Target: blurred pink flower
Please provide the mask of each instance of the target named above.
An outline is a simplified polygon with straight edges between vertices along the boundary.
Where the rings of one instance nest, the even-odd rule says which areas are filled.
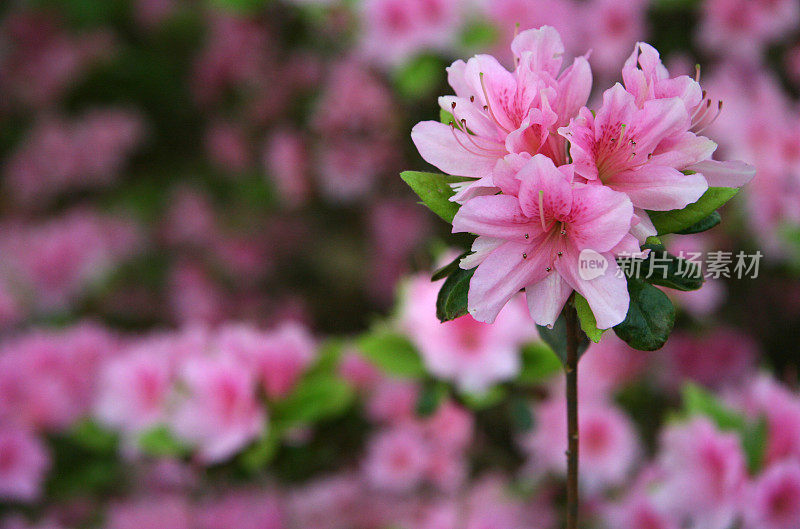
[[[229,326],[222,329],[218,341],[218,347],[221,353],[239,358],[251,371],[263,386],[267,396],[272,399],[278,399],[286,396],[292,390],[302,374],[315,358],[316,343],[307,329],[299,324],[288,322],[268,332],[258,332],[248,327],[238,326]]]
[[[29,502],[39,499],[45,474],[50,466],[50,461],[46,448],[42,443],[30,430],[18,427],[10,423],[0,422],[0,500]]]
[[[429,447],[424,438],[420,429],[411,423],[402,423],[394,427],[379,433],[370,441],[364,465],[365,476],[371,484],[379,488],[395,492],[406,492],[420,485],[424,477],[430,455]]]
[[[531,317],[539,325],[553,325],[573,289],[586,298],[596,317],[598,327],[604,329],[620,323],[627,313],[629,300],[625,276],[615,274],[618,268],[614,256],[622,248],[632,253],[639,253],[638,244],[628,235],[633,219],[633,208],[628,197],[605,186],[591,185],[573,185],[572,166],[555,167],[551,159],[538,153],[520,168],[505,172],[495,171],[494,177],[504,194],[476,197],[468,200],[458,211],[453,221],[453,233],[467,232],[479,235],[472,247],[474,253],[461,261],[462,268],[478,267],[470,282],[468,305],[470,314],[479,321],[493,322],[502,307],[521,289],[525,289]],[[587,281],[579,272],[581,253],[589,249],[608,264],[604,274]]]
[[[194,528],[193,517],[190,507],[185,498],[178,496],[165,496],[150,496],[113,504],[108,510],[106,518],[105,529],[162,529],[166,527],[173,529],[187,529]]]
[[[205,463],[214,463],[225,460],[256,438],[264,434],[267,416],[256,400],[254,380],[252,374],[244,367],[227,358],[214,359],[198,357],[187,361],[181,370],[180,378],[185,387],[186,395],[179,404],[170,422],[177,435],[197,447],[199,460]]]
[[[591,0],[580,7],[580,18],[583,23],[583,29],[581,42],[584,47],[591,50],[590,61],[592,68],[608,77],[615,76],[630,47],[630,43],[645,36],[645,26],[648,4],[647,0]]]
[[[767,45],[791,33],[800,20],[800,6],[794,0],[752,0],[744,2],[733,0],[709,0],[703,4],[701,23],[697,31],[697,39],[704,46],[712,51],[723,52],[727,55],[755,62],[759,61]]]
[[[260,491],[234,491],[217,500],[199,506],[194,529],[283,529],[288,527],[282,505],[282,499],[274,493]]]
[[[479,322],[468,315],[442,324],[436,316],[436,298],[442,282],[431,282],[428,275],[413,276],[404,287],[399,325],[417,347],[429,372],[434,376],[455,382],[462,391],[478,393],[488,390],[493,384],[513,378],[519,371],[521,365],[520,350],[524,343],[537,338],[535,327],[529,319],[522,298],[514,298],[502,311],[493,325]]]
[[[455,45],[463,20],[461,4],[454,0],[367,0],[361,4],[362,34],[359,48],[364,57],[382,66],[398,66],[422,52],[429,51],[447,51]]]
[[[635,493],[618,505],[611,507],[605,515],[606,525],[609,529],[680,529],[678,524],[669,517],[668,513],[661,512],[645,494]]]
[[[221,169],[229,173],[237,173],[243,171],[249,167],[251,156],[249,147],[250,141],[243,129],[235,123],[227,122],[218,122],[211,125],[206,132],[205,141],[205,148],[211,161]]]
[[[581,482],[589,493],[597,493],[607,488],[623,484],[633,469],[641,453],[638,439],[630,419],[612,404],[599,401],[584,401],[579,415]],[[534,407],[535,429],[521,440],[530,457],[529,471],[536,475],[552,472],[563,476],[566,472],[566,461],[564,457],[567,436],[566,419],[566,405],[563,397],[554,397]]]
[[[287,206],[291,208],[304,204],[308,199],[310,194],[308,149],[305,141],[300,132],[288,129],[281,129],[272,133],[265,146],[263,157],[265,168],[269,177],[277,188],[283,202]]]
[[[135,434],[158,424],[167,418],[167,399],[172,389],[173,379],[172,359],[158,351],[144,345],[106,363],[101,371],[97,398],[95,406],[95,415],[106,425],[123,432]]]
[[[48,312],[66,310],[89,288],[100,281],[121,262],[133,255],[142,247],[144,241],[138,225],[124,218],[102,215],[87,209],[74,209],[59,217],[54,217],[40,224],[9,223],[4,226],[0,238],[0,252],[5,256],[1,273],[8,283],[19,289],[35,311]]]
[[[373,420],[379,422],[397,422],[414,416],[418,395],[418,390],[414,383],[409,381],[386,379],[376,386],[374,391],[367,401],[367,414]]]
[[[792,529],[800,526],[800,464],[796,461],[789,461],[776,464],[766,469],[762,475],[758,477],[751,486],[747,501],[743,503],[744,516],[746,529]]]
[[[115,108],[93,109],[72,122],[57,118],[50,118],[37,122],[4,166],[7,188],[19,202],[28,207],[41,207],[65,191],[107,186],[114,181],[144,136],[144,124],[141,116],[134,111]]]
[[[668,385],[675,388],[681,387],[687,379],[691,380],[712,388],[720,388],[726,385],[735,385],[744,382],[749,375],[754,375],[758,350],[751,338],[731,329],[719,328],[705,336],[699,337],[677,332],[671,336],[665,347],[664,354],[658,356],[666,365],[666,369],[660,371],[667,380]]]
[[[687,423],[668,426],[661,435],[661,449],[657,462],[663,475],[654,491],[654,501],[683,524],[691,523],[691,527],[710,529],[726,529],[734,522],[741,505],[747,475],[744,458],[738,435],[733,432],[721,432],[705,418],[696,418]]]

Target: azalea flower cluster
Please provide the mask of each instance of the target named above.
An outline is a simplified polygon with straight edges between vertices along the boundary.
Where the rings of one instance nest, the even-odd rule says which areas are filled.
[[[591,90],[591,71],[586,57],[578,57],[562,72],[563,43],[554,28],[546,27],[523,31],[511,42],[515,68],[510,72],[491,56],[478,55],[466,62],[458,61],[448,68],[448,80],[457,95],[440,97],[439,105],[453,116],[449,123],[423,122],[415,126],[411,136],[424,159],[448,174],[472,179],[459,184],[452,200],[462,204],[453,221],[453,231],[477,234],[472,254],[461,261],[462,268],[477,268],[470,284],[468,311],[479,321],[493,322],[502,307],[521,289],[525,289],[531,315],[538,325],[552,326],[573,289],[586,298],[601,330],[624,321],[629,301],[625,278],[617,272],[616,257],[640,255],[639,245],[657,233],[647,212],[678,210],[698,200],[709,187],[738,187],[751,179],[755,170],[742,162],[721,162],[711,159],[717,144],[700,134],[721,112],[721,103],[713,102],[697,81],[687,76],[670,77],[654,48],[639,42],[623,67],[624,86],[618,83],[604,92],[602,105],[594,112],[585,107]],[[581,253],[588,249],[605,258],[609,270],[600,277],[585,279],[579,272]]]

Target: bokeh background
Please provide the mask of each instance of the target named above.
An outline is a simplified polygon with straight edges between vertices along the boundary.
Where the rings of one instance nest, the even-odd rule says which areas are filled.
[[[758,176],[723,212],[724,223],[712,231],[666,242],[671,251],[763,252],[757,279],[713,278],[699,291],[674,295],[680,311],[677,329],[663,351],[635,352],[609,334],[581,360],[583,511],[586,527],[617,529],[797,529],[800,525],[800,396],[797,392],[800,326],[800,5],[796,0],[130,0],[9,0],[0,5],[0,528],[217,529],[548,529],[559,527],[563,493],[564,407],[558,360],[540,340],[523,307],[511,304],[493,327],[464,318],[441,326],[435,318],[431,271],[466,244],[423,207],[397,175],[404,169],[428,170],[409,138],[414,123],[440,116],[435,96],[450,93],[444,68],[457,58],[490,52],[510,66],[514,29],[554,25],[572,56],[589,52],[598,91],[620,79],[620,68],[639,40],[655,45],[673,75],[699,73],[710,97],[724,101],[723,113],[705,133],[720,144],[719,153],[755,164]]]

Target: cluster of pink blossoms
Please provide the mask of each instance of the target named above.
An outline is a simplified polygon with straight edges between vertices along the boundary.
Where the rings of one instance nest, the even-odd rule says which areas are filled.
[[[721,111],[721,104],[712,101],[696,80],[686,76],[670,77],[654,47],[638,42],[622,70],[624,85],[616,84],[604,93],[602,106],[594,112],[585,106],[591,90],[592,76],[586,57],[578,57],[562,72],[564,47],[557,31],[548,26],[522,32],[512,41],[515,68],[510,73],[492,56],[478,55],[465,62],[458,60],[448,68],[448,80],[457,95],[440,97],[440,106],[453,114],[450,124],[427,121],[417,124],[412,131],[413,140],[424,159],[450,175],[465,177],[452,200],[462,205],[453,222],[453,231],[477,234],[472,254],[461,261],[464,269],[477,267],[470,285],[468,307],[475,320],[493,322],[502,307],[521,289],[525,289],[531,316],[540,325],[553,325],[573,289],[586,298],[601,329],[612,327],[625,319],[629,302],[625,278],[617,273],[616,256],[639,254],[640,243],[657,233],[647,212],[681,209],[698,200],[710,186],[739,187],[751,179],[755,169],[742,162],[722,162],[711,159],[717,144],[700,134]],[[603,256],[608,264],[607,273],[588,281],[579,274],[579,255],[587,249]]]

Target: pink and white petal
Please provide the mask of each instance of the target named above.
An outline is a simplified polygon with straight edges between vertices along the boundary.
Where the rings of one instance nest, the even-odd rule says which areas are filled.
[[[627,281],[623,274],[618,274],[618,267],[614,258],[611,254],[603,254],[608,263],[608,267],[603,274],[590,280],[585,280],[580,277],[578,270],[580,252],[575,248],[570,248],[565,251],[561,259],[556,260],[556,268],[566,282],[586,299],[596,319],[598,328],[605,329],[612,327],[622,322],[626,317],[629,305],[629,296],[627,288]]]
[[[655,236],[657,235],[657,231],[648,214],[643,208],[634,208],[634,216],[630,232],[633,236],[637,238],[640,243],[644,243],[648,237]]]
[[[503,149],[503,144],[497,141],[497,127],[495,123],[491,121],[478,105],[467,98],[452,96],[442,96],[438,98],[439,107],[444,110],[453,114],[457,120],[465,120],[466,126],[477,138],[472,138],[482,147],[498,150]],[[453,108],[453,103],[457,105]]]
[[[691,124],[690,117],[683,102],[675,97],[671,99],[659,99],[646,101],[641,110],[637,113],[633,133],[637,143],[636,150],[644,156],[655,151],[658,146],[664,139],[688,130]]]
[[[558,31],[550,26],[543,26],[537,29],[530,29],[520,32],[511,43],[511,47],[514,57],[524,62],[528,68],[535,72],[542,71],[549,73],[554,78],[558,75],[562,62],[565,49]]]
[[[556,168],[552,160],[546,156],[537,154],[528,161],[518,174],[520,180],[519,201],[521,209],[528,217],[533,218],[540,222],[540,209],[544,211],[545,219],[566,215],[572,207],[573,199],[573,192],[570,182],[560,170]]]
[[[639,242],[635,236],[629,233],[628,232],[615,247],[608,252],[615,256],[619,256],[631,258],[644,258],[649,254],[649,250],[641,251]]]
[[[518,198],[507,195],[492,195],[490,196],[478,196],[467,201],[457,212],[453,221],[453,233],[463,232],[492,237],[501,238],[508,241],[515,241],[522,244],[536,240],[542,235],[542,229],[539,223],[533,221],[525,215],[520,208]]]
[[[603,103],[594,120],[593,129],[594,141],[601,141],[607,130],[616,130],[619,123],[625,124],[630,127],[638,113],[633,96],[629,93],[617,82],[612,88],[606,90],[603,95]],[[586,119],[585,113],[581,110],[581,116]],[[573,140],[568,137],[567,140]]]
[[[517,87],[517,82],[513,74],[507,70],[493,57],[489,55],[476,55],[468,60],[465,71],[465,78],[472,88],[477,101],[479,101],[481,106],[488,105],[495,117],[506,130],[514,130],[516,127],[514,122],[506,113],[505,97],[516,93]]]
[[[552,328],[573,289],[560,275],[557,271],[553,270],[542,280],[525,288],[526,299],[531,317],[537,325],[546,326]]]
[[[572,209],[566,228],[569,241],[579,249],[590,248],[601,253],[609,251],[620,242],[625,235],[629,233],[633,219],[633,206],[628,196],[605,186],[595,185],[578,186],[573,190]]]
[[[700,173],[704,176],[710,187],[740,187],[750,182],[755,175],[756,171],[755,167],[742,161],[725,161],[705,160],[688,167],[687,169]]]
[[[475,95],[471,84],[465,78],[466,64],[463,60],[459,59],[454,62],[450,66],[446,68],[448,80],[448,84],[452,87],[456,95],[459,97],[468,99],[470,96]]]
[[[573,64],[562,73],[558,80],[558,93],[557,100],[552,104],[559,118],[558,126],[564,126],[569,124],[571,118],[576,117],[578,113],[586,104],[592,88],[592,73],[588,60],[582,56],[574,59]]]
[[[505,304],[522,289],[541,280],[547,274],[546,267],[552,267],[553,259],[552,253],[546,247],[536,253],[536,246],[511,242],[506,242],[488,255],[476,270],[471,280],[468,295],[468,310],[474,319],[491,324]]]
[[[506,242],[504,239],[482,236],[476,238],[471,247],[471,253],[461,259],[459,264],[460,268],[467,270],[474,268],[483,262],[484,259],[494,250]]]
[[[671,167],[652,165],[648,165],[633,171],[624,171],[611,176],[605,180],[605,184],[613,189],[627,194],[635,207],[659,211],[666,211],[674,209],[681,209],[698,200],[708,188],[705,178],[699,174],[686,175]]]
[[[494,183],[501,189],[503,193],[511,195],[518,195],[520,186],[520,182],[517,176],[518,173],[531,157],[530,153],[521,153],[517,154],[508,154],[497,162],[493,171],[492,176]]]
[[[710,158],[716,149],[718,145],[708,138],[703,136],[699,136],[691,132],[685,132],[670,137],[662,141],[659,145],[650,160],[651,163],[658,165],[670,166],[679,169],[683,169],[689,166]]]
[[[424,160],[448,174],[459,176],[479,178],[490,174],[499,156],[495,157],[479,155],[466,150],[459,144],[454,135],[459,135],[461,141],[465,146],[469,141],[463,132],[451,130],[450,126],[433,121],[424,121],[416,124],[412,129],[411,136],[414,143]]]
[[[456,193],[450,199],[450,201],[462,204],[468,200],[477,196],[490,195],[496,194],[500,189],[493,184],[493,175],[488,175],[476,180],[468,180],[461,182],[450,184]]]

